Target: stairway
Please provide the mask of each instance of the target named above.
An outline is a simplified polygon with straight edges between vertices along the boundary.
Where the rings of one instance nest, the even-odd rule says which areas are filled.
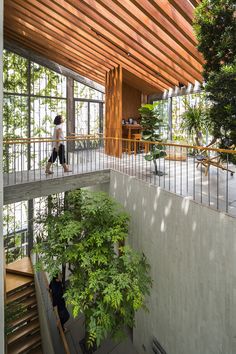
[[[7,332],[6,336],[7,348],[7,354],[42,354],[41,343],[40,328],[38,314],[37,303],[35,291],[34,278],[31,262],[29,258],[26,257],[21,260],[11,263],[6,266],[6,314],[8,318],[7,323]]]

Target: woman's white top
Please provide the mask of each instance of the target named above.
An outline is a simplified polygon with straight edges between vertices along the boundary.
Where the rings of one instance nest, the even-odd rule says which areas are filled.
[[[58,129],[62,130],[60,131],[58,139],[61,140],[64,140],[63,125],[64,124],[58,124],[60,125],[56,125],[54,128],[53,137],[52,135],[52,140],[57,140],[57,130],[60,130]],[[55,148],[57,143],[58,142],[54,141],[52,143],[53,148]],[[62,141],[61,143],[63,144],[65,143]],[[60,143],[58,144],[59,146],[60,144]]]

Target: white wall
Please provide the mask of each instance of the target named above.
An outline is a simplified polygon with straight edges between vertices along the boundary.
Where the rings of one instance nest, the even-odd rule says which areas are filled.
[[[3,231],[2,217],[3,199],[3,182],[2,161],[2,130],[3,108],[3,84],[2,80],[3,74],[3,59],[2,61],[3,55],[3,0],[0,0],[0,353],[4,353],[4,266],[3,259],[4,261]]]
[[[129,241],[133,247],[141,251],[146,255],[151,266],[151,273],[153,280],[153,287],[148,301],[150,313],[140,311],[136,317],[136,327],[134,331],[134,344],[140,354],[152,353],[151,344],[153,336],[157,338],[168,354],[236,354],[236,219],[215,211],[189,200],[162,190],[136,179],[111,170],[110,192],[127,210],[131,214],[130,237]]]

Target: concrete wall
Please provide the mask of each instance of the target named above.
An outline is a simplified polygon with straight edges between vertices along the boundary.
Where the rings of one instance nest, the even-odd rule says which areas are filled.
[[[140,354],[152,354],[151,343],[154,335],[169,354],[236,354],[236,219],[232,218],[191,201],[149,185],[132,177],[127,176],[117,172],[111,171],[110,188],[110,194],[123,204],[131,215],[130,236],[129,243],[135,248],[143,252],[151,265],[151,273],[153,280],[153,287],[148,301],[149,313],[140,310],[136,317],[136,327],[134,331],[134,344]]]
[[[3,107],[2,102],[3,104],[3,84],[2,80],[3,76],[3,59],[2,61],[3,55],[3,0],[0,0],[0,353],[4,353],[4,257],[3,234],[3,223],[2,219],[3,197],[3,182],[2,159],[2,142],[3,134],[2,129]]]

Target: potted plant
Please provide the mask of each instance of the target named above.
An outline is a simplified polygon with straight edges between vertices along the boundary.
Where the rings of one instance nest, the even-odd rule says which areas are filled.
[[[152,104],[146,104],[142,106],[139,110],[141,117],[141,121],[140,123],[143,129],[142,135],[142,139],[148,141],[155,143],[161,143],[162,139],[161,138],[161,129],[164,125],[163,120],[160,113],[159,106],[159,102]],[[164,173],[158,170],[157,166],[157,162],[156,160],[167,155],[162,144],[150,144],[150,150],[148,154],[144,158],[148,161],[153,161],[154,167],[154,175],[162,176]]]

